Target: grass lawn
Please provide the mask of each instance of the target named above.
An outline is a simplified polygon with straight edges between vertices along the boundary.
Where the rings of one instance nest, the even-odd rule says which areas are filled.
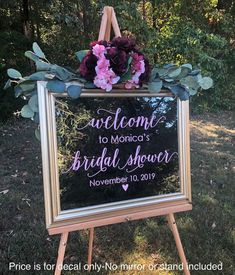
[[[235,188],[234,175],[235,171],[234,140],[235,133],[234,120],[231,113],[219,113],[193,117],[191,121],[191,151],[193,210],[185,213],[176,214],[176,220],[188,261],[193,264],[223,263],[223,271],[192,271],[191,274],[219,274],[230,275],[235,274]],[[0,126],[0,262],[0,274],[52,274],[52,271],[27,271],[15,272],[7,270],[10,262],[36,264],[43,266],[43,263],[55,264],[57,254],[59,236],[49,236],[45,229],[40,146],[39,142],[34,138],[34,124],[22,119],[18,119],[6,125]],[[102,227],[95,230],[94,251],[93,261],[100,264],[109,263],[118,264],[145,264],[178,263],[179,260],[172,234],[167,226],[164,216],[139,221]],[[88,230],[77,232],[71,233],[66,252],[65,263],[87,263]],[[107,271],[103,270],[98,274],[182,274],[182,272],[172,271],[168,272],[159,270],[141,272],[137,271]],[[72,272],[67,271],[62,274],[84,274],[86,271]],[[96,271],[89,274],[97,274]]]

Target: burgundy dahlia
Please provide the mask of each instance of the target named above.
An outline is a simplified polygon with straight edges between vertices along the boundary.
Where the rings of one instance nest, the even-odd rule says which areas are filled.
[[[91,81],[95,78],[96,74],[95,68],[97,64],[98,59],[97,58],[95,55],[93,55],[92,51],[89,51],[89,52],[83,59],[80,65],[79,70],[80,73],[86,80]]]
[[[121,50],[123,50],[128,53],[134,50],[135,48],[135,41],[133,39],[125,37],[116,37],[118,38],[114,38],[111,42],[111,46],[116,47]]]
[[[108,48],[107,51],[106,57],[110,62],[110,66],[115,73],[115,74],[120,75],[122,75],[127,69],[127,60],[128,56],[126,52],[124,50],[120,50],[115,47],[110,47],[112,48]]]

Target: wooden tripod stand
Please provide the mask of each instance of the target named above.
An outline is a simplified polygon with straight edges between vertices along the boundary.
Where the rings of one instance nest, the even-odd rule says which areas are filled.
[[[167,208],[167,210],[160,210],[148,211],[148,213],[137,213],[132,215],[132,218],[139,219],[147,217],[165,215],[167,216],[168,224],[173,234],[181,262],[183,264],[184,274],[186,275],[190,275],[185,255],[179,234],[175,220],[174,215],[175,212],[191,210],[191,206],[184,207],[179,205],[178,208],[172,207]],[[121,33],[118,24],[113,7],[104,7],[100,30],[98,40],[110,40],[111,27],[113,27],[114,33],[116,37],[121,37]],[[60,275],[65,253],[69,232],[73,231],[78,230],[75,226],[71,225],[66,227],[62,232],[58,251],[58,256],[54,275]],[[87,227],[90,231],[89,237],[88,256],[88,265],[91,266],[92,260],[92,255],[94,236],[94,225],[88,223]],[[97,222],[96,226],[100,226],[108,224],[120,222],[124,220],[128,220],[124,215],[123,217],[111,218],[104,221]],[[56,233],[56,231],[53,232]]]
[[[181,262],[183,265],[184,274],[186,275],[190,275],[190,270],[189,272],[187,262],[184,251],[179,234],[178,230],[173,213],[167,215],[168,224],[173,234]],[[65,252],[66,246],[67,244],[69,231],[64,233],[63,234],[62,232],[58,251],[58,255],[55,272],[54,274],[56,275],[60,275],[61,273],[61,266],[62,268]],[[92,259],[93,244],[94,238],[94,228],[90,228],[89,240],[88,253],[88,266],[91,267]]]

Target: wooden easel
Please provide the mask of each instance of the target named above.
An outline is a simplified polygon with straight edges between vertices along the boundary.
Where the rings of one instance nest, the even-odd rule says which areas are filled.
[[[103,10],[103,14],[99,34],[98,41],[103,40],[110,40],[111,31],[111,27],[113,27],[115,37],[121,37],[121,33],[118,24],[113,7],[106,6]],[[168,224],[173,234],[181,262],[183,264],[184,274],[187,275],[191,275],[187,267],[187,262],[177,227],[174,216],[174,212],[166,215],[167,216]],[[54,275],[61,275],[61,268],[60,268],[63,264],[66,246],[67,245],[68,237],[69,232],[74,231],[73,228],[68,226],[67,231],[61,234],[60,244],[59,245],[57,261]],[[92,262],[92,255],[94,236],[94,227],[91,226],[89,235],[88,258],[88,265],[90,266]],[[140,213],[137,218],[138,219],[142,218]],[[128,221],[127,217],[125,221]],[[107,223],[108,224],[111,222]]]

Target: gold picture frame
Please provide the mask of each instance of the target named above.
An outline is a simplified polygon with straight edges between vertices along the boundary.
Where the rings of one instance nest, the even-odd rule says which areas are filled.
[[[56,97],[66,97],[67,93],[61,94],[51,93],[46,87],[47,82],[42,81],[38,81],[37,85],[39,106],[40,122],[40,131],[43,169],[44,195],[46,224],[49,234],[58,234],[66,231],[66,227],[71,231],[94,227],[144,218],[191,210],[192,209],[191,198],[190,150],[189,127],[189,101],[177,101],[178,119],[178,142],[179,164],[180,188],[180,192],[170,194],[141,198],[118,202],[67,210],[61,210],[60,201],[59,179],[57,157],[57,143],[55,113],[55,101]],[[167,92],[155,93],[150,93],[146,90],[136,90],[132,91],[122,90],[113,90],[109,93],[103,91],[99,89],[83,89],[80,97],[158,97],[169,96],[174,97],[171,93]]]

